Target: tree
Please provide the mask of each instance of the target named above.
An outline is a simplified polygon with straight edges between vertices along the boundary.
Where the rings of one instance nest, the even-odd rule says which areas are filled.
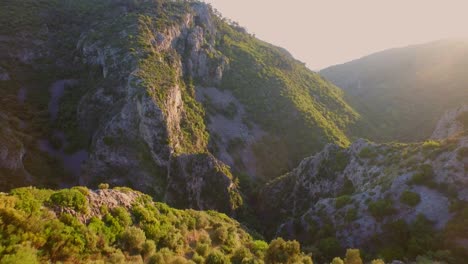
[[[220,251],[214,250],[207,256],[205,264],[229,264],[230,262],[230,260],[222,253]]]
[[[360,256],[360,252],[359,249],[347,249],[346,254],[346,256],[344,262],[346,264],[363,264],[363,262]]]
[[[33,248],[29,245],[21,245],[16,247],[16,252],[12,254],[8,254],[3,256],[1,259],[0,263],[5,264],[14,264],[19,263],[30,264],[34,264],[39,263],[37,256],[37,250]]]
[[[143,243],[145,242],[146,238],[144,231],[139,228],[131,226],[126,229],[123,233],[121,237],[121,242],[123,249],[124,249],[130,252],[131,251],[136,251],[140,252],[142,249]]]
[[[335,257],[330,264],[344,264],[343,260],[339,257]]]
[[[272,241],[266,253],[265,259],[265,263],[296,263],[300,262],[301,258],[300,246],[297,241],[284,241],[281,237]]]

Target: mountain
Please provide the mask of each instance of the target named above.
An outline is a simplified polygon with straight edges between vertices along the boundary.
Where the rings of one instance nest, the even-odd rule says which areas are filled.
[[[468,251],[466,243],[466,222],[468,198],[468,124],[466,117],[468,111],[467,106],[446,112],[439,124],[451,124],[447,126],[440,126],[433,134],[449,136],[443,139],[430,140],[419,143],[374,143],[360,138],[347,148],[331,144],[326,146],[322,152],[303,160],[297,168],[286,174],[271,181],[262,189],[258,209],[263,218],[270,220],[263,225],[265,234],[298,239],[306,246],[313,246],[328,257],[340,252],[340,247],[360,247],[387,260],[398,259],[413,259],[422,255],[430,256],[434,260],[452,263],[463,262]],[[450,254],[441,254],[444,250]],[[452,130],[458,126],[458,131]]]
[[[78,184],[95,187],[102,182],[133,187],[180,208],[215,209],[229,214],[243,204],[238,183],[263,182],[282,174],[297,165],[301,159],[318,151],[328,142],[345,146],[349,145],[348,128],[361,117],[343,100],[343,91],[308,69],[284,50],[257,39],[236,24],[230,23],[215,13],[209,5],[194,1],[85,0],[81,1],[3,0],[0,15],[0,73],[4,104],[0,107],[2,127],[0,137],[8,143],[1,147],[0,164],[1,188],[5,190],[30,184],[47,187],[64,187]]]
[[[468,40],[442,40],[436,42],[388,50],[370,55],[344,64],[330,67],[319,72],[339,87],[345,90],[347,101],[363,116],[363,126],[357,128],[356,135],[378,141],[390,141],[395,140],[408,142],[425,140],[430,137],[439,119],[446,110],[460,105],[468,101],[468,90],[466,86],[468,79],[465,69],[468,65]]]
[[[208,4],[186,0],[0,0],[0,166],[0,203],[0,263],[64,262],[69,263],[312,263],[311,253],[317,263],[363,264],[358,248],[363,249],[365,262],[380,257],[386,261],[464,263],[468,255],[466,222],[468,203],[468,126],[464,66],[464,42],[447,41],[388,51],[316,73],[309,70],[285,50],[257,39],[237,24],[224,18]],[[405,143],[381,143],[390,140],[409,141]],[[331,84],[321,73],[338,85]]]

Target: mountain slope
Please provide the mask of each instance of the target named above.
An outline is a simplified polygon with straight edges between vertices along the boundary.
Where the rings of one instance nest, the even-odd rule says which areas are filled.
[[[215,14],[208,5],[189,1],[94,1],[59,1],[3,0],[0,21],[5,26],[0,29],[1,60],[0,85],[9,96],[41,116],[28,119],[22,126],[11,124],[14,131],[30,130],[30,143],[26,148],[16,144],[7,145],[3,153],[18,153],[18,161],[34,160],[33,164],[22,164],[13,168],[3,166],[2,178],[29,178],[28,184],[39,184],[43,186],[68,186],[76,184],[95,186],[101,182],[134,187],[178,207],[208,208],[229,212],[239,207],[242,202],[238,186],[239,179],[269,179],[285,172],[296,165],[302,158],[319,150],[327,143],[332,142],[344,146],[348,145],[347,128],[360,117],[344,102],[342,91],[305,67],[283,50],[258,40],[236,25],[231,25]],[[4,112],[10,118],[26,121],[24,114],[9,107]],[[3,189],[24,185],[24,181],[1,185]],[[41,159],[30,159],[38,154]],[[219,190],[213,195],[212,188]]]
[[[321,71],[321,74],[346,91],[348,101],[361,114],[368,125],[368,129],[361,129],[355,132],[358,136],[380,141],[398,140],[403,141],[411,141],[428,139],[435,127],[436,123],[445,111],[468,101],[468,90],[466,86],[468,79],[465,69],[468,65],[468,40],[444,40],[431,43],[389,50],[377,53],[340,65],[330,67]]]
[[[261,240],[256,240],[236,221],[223,214],[212,211],[177,210],[161,203],[156,203],[148,196],[128,188],[102,189],[94,191],[83,187],[77,187],[55,191],[28,187],[11,190],[10,194],[0,193],[0,263],[55,263],[59,262],[74,263],[265,263],[275,263],[279,260],[289,263],[312,263],[311,258],[300,251],[300,245],[295,241],[286,241],[278,239],[268,244]],[[286,254],[280,249],[288,249]]]
[[[418,256],[429,255],[439,250],[450,250],[451,256],[433,256],[434,260],[459,263],[451,257],[457,256],[459,260],[466,257],[466,233],[462,223],[466,220],[468,200],[468,137],[467,131],[468,125],[465,121],[463,130],[442,140],[407,144],[398,143],[378,144],[361,139],[344,149],[331,144],[314,156],[304,159],[296,169],[268,183],[261,193],[261,200],[258,209],[263,217],[271,220],[263,226],[267,234],[299,239],[304,244],[317,246],[321,252],[330,256],[339,250],[339,245],[349,247],[361,247],[388,260],[397,259],[413,259]],[[460,125],[459,120],[468,113],[459,108],[452,120]],[[412,243],[418,243],[422,246],[417,247]],[[443,134],[442,130],[436,133]]]

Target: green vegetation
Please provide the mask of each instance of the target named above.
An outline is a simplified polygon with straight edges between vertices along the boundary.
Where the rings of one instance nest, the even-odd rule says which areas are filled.
[[[417,193],[409,191],[405,191],[401,194],[400,199],[400,201],[412,207],[413,207],[419,204],[421,200],[420,195]]]
[[[331,180],[336,178],[337,174],[342,172],[347,166],[350,158],[348,154],[342,149],[337,148],[330,151],[329,155],[321,161],[319,166],[318,177],[324,179],[329,179]],[[345,183],[343,188],[343,192],[346,193],[352,192],[354,189],[350,180],[346,178]]]
[[[296,241],[285,241],[279,238],[272,241],[265,255],[265,263],[286,263],[284,264],[302,263],[306,264],[308,263],[312,264],[312,259],[308,256],[304,256],[301,252],[299,243]]]
[[[88,204],[89,189],[82,187],[57,191],[26,188],[15,189],[9,194],[0,194],[0,263],[22,263],[63,262],[86,263],[94,261],[115,262],[131,262],[136,258],[148,263],[188,263],[189,259],[197,263],[264,263],[312,263],[310,257],[301,252],[299,243],[295,241],[273,240],[270,245],[260,240],[255,240],[243,230],[240,224],[225,215],[213,211],[201,212],[190,210],[176,210],[164,204],[153,202],[150,197],[128,189],[124,194],[136,197],[127,209],[106,202],[107,197],[112,197],[114,192],[122,192],[117,189],[111,190],[103,189],[98,192],[105,192],[100,201],[93,200]]]
[[[357,219],[358,217],[358,212],[356,208],[352,208],[347,211],[346,212],[345,217],[345,221],[347,222],[351,222]]]
[[[347,102],[362,115],[363,120],[353,132],[355,136],[369,139],[380,142],[397,140],[407,142],[421,141],[429,138],[439,119],[447,109],[451,109],[467,102],[466,83],[468,83],[468,77],[461,69],[468,67],[468,61],[465,55],[468,50],[468,42],[461,40],[443,40],[430,43],[388,50],[370,55],[352,62],[330,67],[321,71],[322,75],[347,92]],[[445,90],[440,87],[451,87]],[[467,120],[466,116],[459,119]],[[441,61],[447,62],[441,65]]]
[[[431,165],[427,164],[423,164],[425,165],[421,165],[418,172],[414,174],[408,183],[411,184],[431,186],[434,186],[434,180],[433,182],[434,174],[433,169]]]
[[[220,19],[216,23],[221,33],[216,36],[216,47],[229,61],[229,69],[224,73],[221,88],[231,90],[241,103],[246,106],[248,118],[256,123],[260,124],[262,128],[281,139],[277,144],[265,145],[263,151],[271,154],[282,150],[278,147],[285,146],[288,155],[281,158],[280,164],[296,163],[302,158],[322,148],[325,142],[333,142],[345,147],[350,142],[345,133],[347,127],[358,119],[358,114],[349,107],[343,99],[343,94],[339,89],[323,79],[317,74],[309,70],[284,50],[261,41],[227,24]],[[269,178],[290,167],[281,167],[274,172],[265,171]],[[258,160],[261,165],[271,164],[271,160],[267,158]]]
[[[81,212],[86,212],[88,208],[87,201],[87,200],[84,194],[78,190],[72,189],[65,189],[55,193],[50,196],[50,202],[54,205],[72,209]]]
[[[468,147],[463,147],[459,149],[458,148],[457,155],[458,160],[462,161],[466,158],[468,157]]]
[[[396,211],[393,207],[393,202],[389,199],[381,199],[383,200],[379,200],[369,203],[368,207],[370,212],[375,218],[380,219],[381,219],[386,216],[393,214]]]
[[[444,263],[463,263],[466,256],[466,252],[460,251],[453,243],[455,237],[451,236],[447,231],[441,232],[434,229],[432,223],[420,214],[412,223],[408,224],[403,220],[399,220],[385,224],[382,233],[375,236],[372,242],[373,246],[378,249],[375,254],[388,261],[396,259],[420,259],[425,258],[427,262],[422,263],[437,263],[437,261]],[[445,242],[443,233],[445,233],[447,238]]]
[[[344,261],[345,264],[363,264],[363,262],[360,256],[360,251],[357,249],[347,249],[346,254]]]
[[[428,140],[428,141],[423,142],[422,146],[423,150],[428,150],[436,148],[439,148],[441,145],[441,143],[437,141],[432,140]]]
[[[371,159],[375,158],[378,154],[375,150],[370,147],[365,147],[358,154],[361,159]]]
[[[342,195],[344,196],[337,197],[335,201],[335,208],[338,209],[339,209],[351,203],[352,202],[352,198],[348,195]]]

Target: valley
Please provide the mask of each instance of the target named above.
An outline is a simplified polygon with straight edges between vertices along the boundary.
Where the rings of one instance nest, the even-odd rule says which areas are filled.
[[[468,211],[468,99],[464,66],[468,61],[468,41],[444,41],[386,51],[317,72],[312,71],[284,49],[262,41],[237,24],[225,18],[210,5],[196,1],[83,0],[79,1],[25,0],[2,0],[0,14],[0,199],[0,263],[353,263],[462,263],[468,256],[466,220]]]

